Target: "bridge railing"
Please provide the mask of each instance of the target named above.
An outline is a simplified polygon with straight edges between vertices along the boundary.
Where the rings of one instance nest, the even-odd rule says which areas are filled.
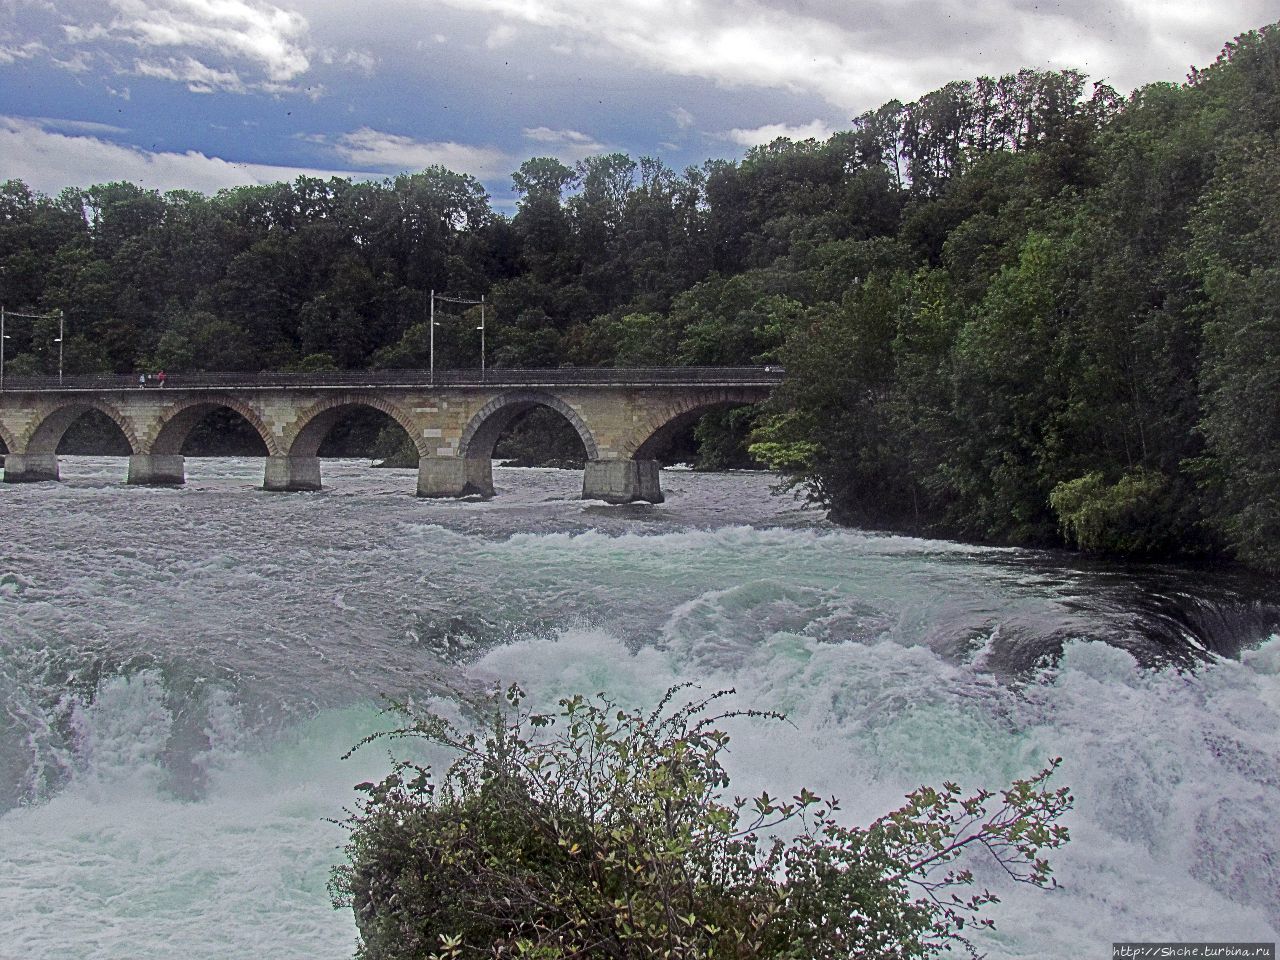
[[[249,389],[366,388],[453,386],[490,386],[509,387],[597,385],[691,385],[774,386],[785,378],[781,366],[757,367],[555,368],[537,369],[459,369],[430,371],[421,369],[328,371],[315,373],[277,372],[241,373],[207,372],[166,374],[163,389],[245,390]],[[138,375],[94,374],[69,376],[4,376],[3,392],[112,391],[162,388],[154,377],[141,386]]]

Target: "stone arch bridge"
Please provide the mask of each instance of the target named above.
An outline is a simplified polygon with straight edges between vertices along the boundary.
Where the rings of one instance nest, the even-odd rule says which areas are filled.
[[[315,490],[321,488],[320,446],[330,429],[355,407],[381,410],[406,430],[419,452],[418,495],[427,497],[492,496],[491,455],[501,432],[530,407],[545,406],[560,413],[575,428],[588,454],[582,497],[616,502],[662,501],[656,453],[669,436],[712,409],[761,402],[782,379],[780,368],[721,368],[579,369],[456,371],[369,371],[316,374],[194,374],[169,376],[162,386],[122,376],[8,377],[0,389],[0,438],[6,450],[4,481],[58,480],[57,446],[68,427],[88,410],[98,410],[117,424],[130,445],[128,483],[169,486],[185,482],[183,443],[193,427],[218,407],[235,411],[258,433],[267,449],[265,490]]]

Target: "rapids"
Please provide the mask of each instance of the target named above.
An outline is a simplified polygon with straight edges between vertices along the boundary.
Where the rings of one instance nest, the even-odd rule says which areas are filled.
[[[905,792],[923,782],[998,787],[1058,756],[1077,800],[1070,843],[1053,861],[1060,888],[1045,893],[981,875],[1002,898],[979,945],[992,958],[1101,956],[1113,940],[1280,940],[1280,601],[1271,582],[1235,572],[1107,565],[1049,553],[976,547],[833,528],[762,474],[664,471],[665,505],[613,507],[579,501],[580,473],[497,468],[498,497],[488,502],[426,502],[412,497],[413,471],[370,470],[363,461],[325,461],[326,490],[313,494],[263,493],[260,459],[189,459],[184,489],[126,488],[119,458],[63,457],[64,483],[0,488],[0,958],[260,957],[340,960],[351,956],[356,931],[348,913],[331,909],[324,886],[343,839],[339,820],[357,782],[382,775],[389,762],[378,748],[341,755],[380,724],[381,697],[434,695],[518,680],[541,706],[567,693],[605,691],[628,704],[649,705],[673,682],[736,688],[739,705],[786,711],[790,725],[735,724],[729,759],[736,793],[810,789],[841,797],[847,818],[863,823],[896,806]]]

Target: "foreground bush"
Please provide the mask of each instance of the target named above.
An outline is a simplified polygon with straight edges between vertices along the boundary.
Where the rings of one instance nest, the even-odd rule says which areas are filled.
[[[864,828],[843,826],[833,817],[838,805],[804,790],[785,803],[764,793],[751,800],[725,797],[729,781],[720,759],[730,739],[716,725],[732,715],[777,716],[749,711],[714,712],[724,692],[676,708],[673,689],[651,714],[621,709],[602,696],[565,698],[554,716],[521,709],[521,693],[513,686],[485,737],[461,731],[440,717],[404,709],[408,725],[386,736],[423,738],[452,748],[458,756],[438,783],[424,766],[401,761],[382,782],[359,785],[365,795],[349,818],[348,865],[336,867],[330,884],[336,906],[353,908],[361,937],[360,960],[465,960],[502,957],[709,960],[930,957],[952,944],[972,948],[962,933],[970,924],[991,925],[976,914],[996,896],[972,892],[972,874],[957,862],[968,850],[986,851],[1017,881],[1050,886],[1050,865],[1040,854],[1067,841],[1067,829],[1056,822],[1073,802],[1066,789],[1045,786],[1059,760],[996,796],[984,790],[965,798],[955,784],[913,791],[902,807]],[[781,827],[791,839],[767,836]]]

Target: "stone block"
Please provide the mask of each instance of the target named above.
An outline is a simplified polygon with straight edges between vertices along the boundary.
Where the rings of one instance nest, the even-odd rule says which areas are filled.
[[[55,481],[60,480],[57,454],[24,454],[8,453],[4,459],[4,472],[3,481],[11,483],[26,482]]]
[[[422,457],[419,462],[419,473],[417,489],[418,497],[443,498],[472,496],[493,497],[492,462],[487,459],[476,459],[437,457]]]
[[[312,491],[321,489],[321,478],[319,457],[268,456],[266,460],[266,464],[263,489],[271,491]]]
[[[618,460],[589,460],[585,466],[582,499],[601,500],[615,504],[645,501],[656,504],[664,501],[660,483],[660,466],[656,460]]]
[[[184,457],[180,455],[136,454],[130,456],[129,461],[127,483],[133,485],[154,485],[165,486],[182,485],[185,481]]]

